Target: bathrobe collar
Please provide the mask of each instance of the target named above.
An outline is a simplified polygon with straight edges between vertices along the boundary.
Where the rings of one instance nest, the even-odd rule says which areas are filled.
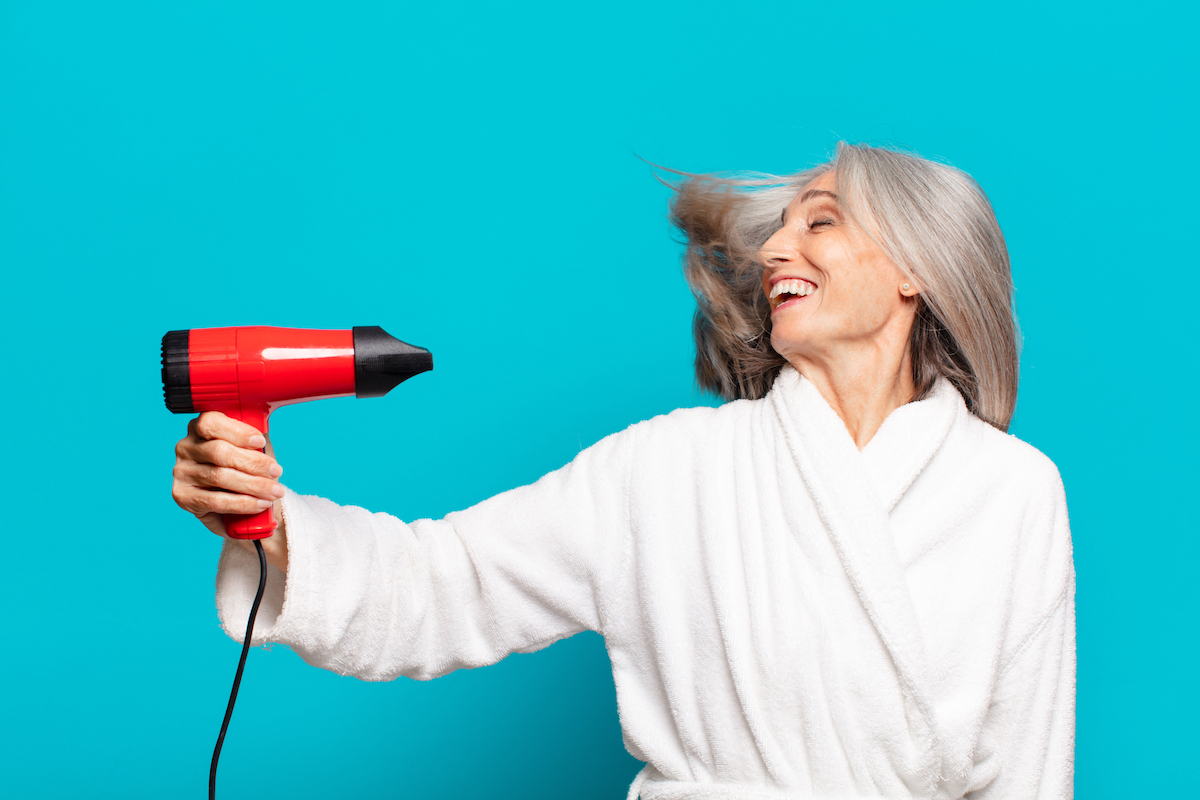
[[[939,735],[925,645],[898,551],[889,527],[889,514],[944,442],[960,409],[966,412],[960,397],[950,385],[942,380],[928,399],[906,405],[893,412],[861,453],[843,423],[812,383],[789,366],[782,370],[769,394],[789,449],[853,587],[892,658],[908,699],[909,723],[917,753],[916,774],[925,777],[942,775]]]
[[[968,414],[961,396],[947,380],[939,379],[928,397],[920,401],[907,404],[893,411],[861,452],[864,461],[875,485],[879,498],[889,514],[928,464],[944,442],[954,421],[960,414]]]
[[[893,411],[860,453],[844,424],[813,384],[790,365],[782,369],[771,390],[770,396],[794,456],[802,440],[813,446],[822,445],[815,458],[829,457],[852,462],[861,462],[883,508],[889,514],[940,448],[959,414],[968,414],[962,398],[948,381],[940,378],[926,399],[906,404]]]

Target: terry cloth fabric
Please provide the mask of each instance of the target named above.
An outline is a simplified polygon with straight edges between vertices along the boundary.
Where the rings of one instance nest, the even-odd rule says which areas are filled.
[[[288,579],[272,569],[254,641],[286,643],[312,665],[367,680],[426,679],[540,648],[585,629],[603,634],[611,659],[626,747],[648,764],[630,793],[648,800],[755,798],[1064,798],[1072,795],[1074,720],[1074,573],[1064,493],[1056,467],[1038,451],[971,416],[957,393],[943,381],[927,399],[896,409],[861,453],[817,388],[787,367],[765,399],[673,412],[603,439],[557,472],[442,519],[412,522],[289,492],[283,503],[290,555]],[[226,546],[219,565],[217,604],[229,636],[240,640],[257,579],[257,559],[241,548]]]

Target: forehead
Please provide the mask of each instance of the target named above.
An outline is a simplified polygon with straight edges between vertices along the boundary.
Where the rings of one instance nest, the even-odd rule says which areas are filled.
[[[805,190],[812,189],[823,190],[833,192],[836,187],[836,173],[831,169],[822,174],[805,186],[801,193]]]
[[[789,211],[798,208],[803,204],[821,201],[827,201],[831,199],[826,193],[834,193],[836,189],[836,174],[830,169],[804,186],[800,190],[788,205]],[[821,192],[821,194],[812,194],[815,192]]]

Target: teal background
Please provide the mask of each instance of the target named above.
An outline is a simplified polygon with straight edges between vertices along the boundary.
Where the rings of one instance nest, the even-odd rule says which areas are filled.
[[[290,487],[406,517],[438,516],[545,473],[609,432],[682,405],[715,402],[692,389],[689,297],[664,213],[668,194],[639,157],[677,169],[794,171],[825,159],[839,139],[901,145],[969,170],[990,194],[1011,248],[1025,345],[1016,433],[1054,458],[1067,484],[1079,574],[1077,796],[1088,799],[1186,794],[1196,745],[1196,352],[1197,13],[1195,4],[805,4],[684,2],[532,5],[209,2],[2,2],[0,6],[0,327],[3,344],[4,648],[0,740],[1,795],[38,798],[200,796],[237,655],[211,607],[218,542],[170,501],[171,450],[186,426],[162,407],[158,346],[165,330],[240,324],[333,327],[375,324],[434,351],[438,369],[373,402],[338,400],[284,409],[273,418],[273,438]],[[429,683],[368,684],[309,668],[285,648],[253,652],[221,766],[220,797],[621,797],[639,765],[623,751],[603,642],[592,634]]]

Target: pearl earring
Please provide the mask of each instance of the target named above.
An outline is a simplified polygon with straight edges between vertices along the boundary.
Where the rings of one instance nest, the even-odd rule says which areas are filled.
[[[906,283],[905,282],[902,286],[902,290],[907,291],[910,289],[910,284]]]

